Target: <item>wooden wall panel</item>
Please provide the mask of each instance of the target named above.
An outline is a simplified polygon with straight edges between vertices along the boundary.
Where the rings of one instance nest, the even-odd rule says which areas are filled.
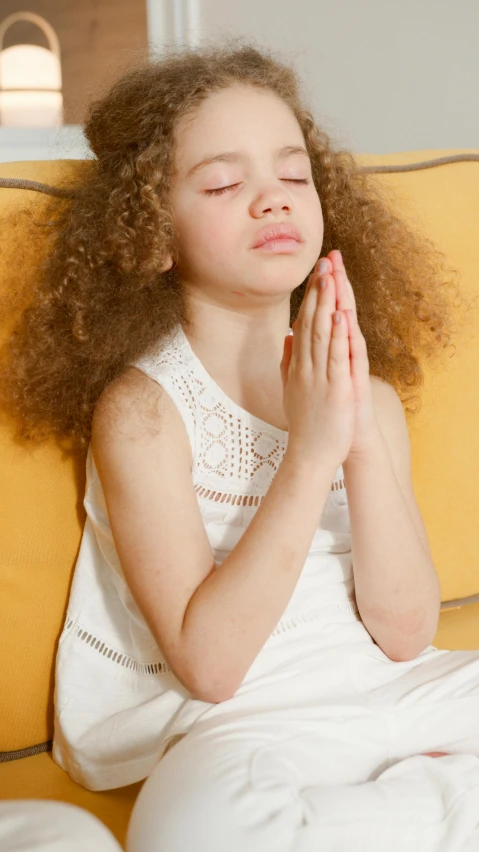
[[[22,0],[0,0],[0,21],[16,11],[28,10],[45,18],[55,30],[60,42],[63,82],[64,124],[83,124],[87,103],[104,91],[107,85],[115,79],[138,58],[148,57],[148,40],[146,0],[42,0],[26,3]],[[16,22],[8,29],[4,41],[4,48],[23,41],[47,47],[46,37],[38,27],[28,22]]]

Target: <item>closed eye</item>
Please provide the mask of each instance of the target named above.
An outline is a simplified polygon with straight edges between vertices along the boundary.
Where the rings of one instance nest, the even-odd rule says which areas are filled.
[[[205,194],[212,195],[218,195],[223,193],[239,185],[239,184],[232,185],[216,189],[209,190],[205,190]],[[311,182],[307,179],[281,179],[283,180],[296,183],[307,184]]]

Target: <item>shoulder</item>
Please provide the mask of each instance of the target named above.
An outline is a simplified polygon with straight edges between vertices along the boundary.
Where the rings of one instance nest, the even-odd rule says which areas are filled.
[[[96,403],[93,414],[92,431],[107,428],[118,430],[131,422],[138,425],[147,412],[152,413],[152,408],[157,406],[162,396],[161,387],[142,372],[133,367],[128,367],[122,374],[111,381],[106,385]]]
[[[391,384],[377,376],[370,375],[371,389],[375,414],[378,425],[391,451],[404,456],[406,463],[409,453],[409,433],[403,404],[396,390]]]
[[[167,441],[171,435],[180,436],[177,440],[181,441],[181,434],[183,430],[183,422],[172,399],[160,384],[136,367],[128,367],[122,374],[110,382],[103,390],[94,408],[92,423],[92,443],[98,444],[105,436],[125,441],[143,439],[152,440],[163,438]]]
[[[370,374],[371,390],[376,413],[378,417],[387,416],[388,412],[399,411],[399,407],[403,412],[403,406],[399,396],[395,388],[391,384],[377,376]]]

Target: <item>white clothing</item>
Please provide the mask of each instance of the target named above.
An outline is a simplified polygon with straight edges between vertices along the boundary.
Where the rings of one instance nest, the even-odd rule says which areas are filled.
[[[281,666],[278,653],[276,666],[193,725],[189,733],[164,756],[142,786],[131,813],[126,840],[126,852],[265,852],[477,852],[479,848],[479,651],[446,651],[430,647],[413,660],[397,663],[386,657],[377,645],[362,641],[356,623],[326,623],[319,627],[317,622],[289,634],[296,641],[296,656],[289,647],[289,661]],[[424,757],[423,752],[448,751],[447,757]]]
[[[121,852],[122,848],[105,824],[89,811],[72,804],[60,801],[25,799],[0,801],[0,849],[4,852],[93,852]]]
[[[170,670],[126,583],[113,540],[104,494],[89,446],[86,461],[85,524],[74,574],[65,622],[59,641],[55,670],[53,759],[78,783],[94,791],[126,786],[147,777],[158,763],[171,737],[184,732],[217,705],[194,698]],[[184,422],[193,449],[192,477],[206,531],[218,567],[238,543],[269,487],[286,449],[288,433],[260,420],[235,404],[214,382],[192,350],[181,325],[159,351],[133,364],[159,383],[172,398]],[[359,635],[372,641],[358,617],[354,594],[348,509],[341,466],[335,476],[300,579],[280,621],[246,675],[241,690],[247,690],[272,666],[285,663],[305,628],[321,630],[332,621],[355,625]]]
[[[341,467],[337,471],[300,577],[282,616],[231,699],[214,705],[193,698],[161,661],[161,653],[129,593],[116,555],[100,483],[89,451],[85,505],[88,515],[57,660],[56,714],[53,756],[77,781],[94,790],[107,789],[147,778],[133,807],[127,838],[127,852],[222,852],[226,848],[232,852],[384,852],[479,852],[479,651],[442,651],[430,645],[414,660],[393,663],[374,642],[361,620],[355,600],[348,505]],[[267,491],[287,446],[287,434],[253,416],[231,401],[206,372],[180,327],[160,353],[135,364],[163,386],[177,406],[190,438],[193,456],[192,475],[201,512],[218,567],[240,539]],[[426,751],[448,751],[447,758],[422,757]]]

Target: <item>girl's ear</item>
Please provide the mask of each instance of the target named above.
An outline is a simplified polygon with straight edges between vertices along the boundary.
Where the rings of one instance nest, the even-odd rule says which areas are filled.
[[[172,268],[173,264],[173,260],[171,256],[172,255],[168,255],[167,259],[163,265],[160,269],[160,273],[163,273],[168,271]]]

